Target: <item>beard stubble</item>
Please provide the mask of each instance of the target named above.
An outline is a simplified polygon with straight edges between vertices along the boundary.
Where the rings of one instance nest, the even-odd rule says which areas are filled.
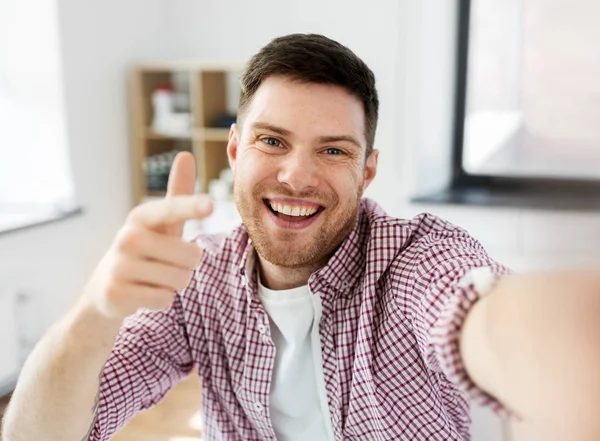
[[[339,209],[339,199],[336,195],[313,191],[294,193],[286,186],[282,184],[271,186],[260,184],[249,194],[241,189],[241,185],[236,181],[234,185],[234,199],[240,215],[254,246],[259,256],[274,265],[287,268],[298,268],[320,266],[324,265],[354,228],[362,191],[362,183],[357,189],[354,200],[332,217],[328,211]],[[279,232],[269,231],[263,221],[264,197],[268,192],[283,197],[314,200],[319,202],[327,208],[321,216],[326,216],[325,221],[309,241],[303,240],[302,231],[292,231]]]

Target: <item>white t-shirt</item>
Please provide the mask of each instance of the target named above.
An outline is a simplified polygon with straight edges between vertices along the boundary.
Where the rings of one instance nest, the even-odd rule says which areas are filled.
[[[328,407],[323,373],[321,349],[318,326],[321,315],[321,303],[318,295],[311,295],[308,285],[288,290],[273,291],[263,286],[259,281],[259,297],[269,316],[271,336],[276,348],[276,355],[269,401],[271,419],[278,441],[325,441],[334,439]]]

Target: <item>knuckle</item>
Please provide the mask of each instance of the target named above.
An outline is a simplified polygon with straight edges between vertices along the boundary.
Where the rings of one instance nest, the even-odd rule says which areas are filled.
[[[128,223],[137,222],[140,218],[142,210],[142,204],[135,207],[130,211],[126,219],[126,223]]]
[[[121,296],[122,291],[120,286],[114,281],[110,281],[107,285],[105,291],[105,299],[108,304],[117,304]]]
[[[109,277],[114,280],[121,277],[128,272],[129,262],[127,258],[123,254],[117,253],[113,256],[112,265],[110,266],[109,273]]]
[[[144,240],[142,232],[138,228],[128,227],[123,230],[117,242],[117,249],[122,252],[128,253],[139,249]]]

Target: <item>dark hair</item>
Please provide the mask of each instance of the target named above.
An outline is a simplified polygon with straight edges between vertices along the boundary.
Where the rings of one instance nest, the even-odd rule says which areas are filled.
[[[271,76],[281,75],[306,83],[329,84],[343,87],[363,102],[365,120],[365,136],[367,144],[367,158],[373,148],[378,116],[378,97],[375,85],[375,76],[368,66],[348,48],[322,35],[314,34],[290,34],[272,40],[250,59],[241,77],[241,94],[238,113],[243,114],[247,109],[255,93],[263,81]]]

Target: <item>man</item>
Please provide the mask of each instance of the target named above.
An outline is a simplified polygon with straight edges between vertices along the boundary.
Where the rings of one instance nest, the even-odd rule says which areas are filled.
[[[542,439],[599,440],[600,368],[600,278],[597,272],[516,276],[487,256],[483,248],[463,230],[425,213],[409,221],[390,217],[372,201],[360,197],[376,175],[378,152],[373,149],[378,107],[374,76],[367,66],[345,47],[320,35],[291,35],[273,40],[252,58],[243,76],[239,116],[229,135],[228,155],[235,177],[235,200],[244,224],[226,237],[201,236],[191,244],[180,241],[183,221],[208,215],[212,203],[204,196],[194,196],[195,166],[190,154],[181,154],[174,163],[166,199],[135,207],[73,308],[47,332],[26,363],[6,416],[4,441],[43,440],[106,440],[140,410],[153,406],[196,365],[202,383],[204,440],[469,440],[469,397],[521,422]]]

